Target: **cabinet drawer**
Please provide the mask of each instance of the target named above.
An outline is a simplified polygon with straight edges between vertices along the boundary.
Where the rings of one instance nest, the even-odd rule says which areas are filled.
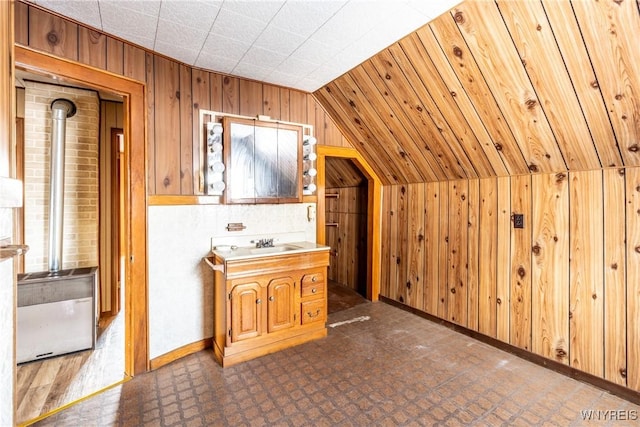
[[[301,321],[302,325],[320,321],[325,321],[326,313],[325,299],[317,299],[309,301],[302,302],[301,307]]]
[[[324,272],[317,271],[312,273],[304,275],[301,281],[301,295],[303,298],[306,297],[318,295],[323,295],[325,291],[325,283]]]

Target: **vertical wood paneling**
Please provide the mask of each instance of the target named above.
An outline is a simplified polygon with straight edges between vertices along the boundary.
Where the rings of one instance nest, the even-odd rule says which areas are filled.
[[[180,194],[189,195],[196,194],[198,180],[196,176],[199,166],[194,167],[194,165],[193,124],[198,121],[198,116],[193,116],[192,86],[191,88],[192,80],[191,67],[184,65],[180,65],[179,70],[179,97],[178,97],[180,113]]]
[[[438,260],[438,268],[439,272],[438,283],[438,299],[437,316],[444,319],[447,319],[447,306],[449,290],[448,287],[448,273],[449,263],[448,265],[449,251],[449,190],[447,182],[439,182],[439,190],[440,214],[438,220],[439,231]]]
[[[155,194],[180,194],[180,181],[181,149],[180,108],[179,93],[180,85],[179,64],[156,55],[154,63],[154,92],[155,106],[154,110],[155,120],[155,183],[156,189]]]
[[[381,253],[380,294],[391,299],[390,288],[391,279],[390,274],[392,263],[391,245],[392,237],[391,232],[392,224],[394,219],[391,214],[391,197],[392,187],[386,186],[382,188],[381,231]],[[330,199],[327,199],[327,204]]]
[[[526,175],[511,177],[511,214],[524,214],[524,229],[511,228],[511,247],[510,326],[510,344],[531,351],[531,229],[531,177]]]
[[[497,251],[498,219],[498,190],[496,177],[479,180],[480,200],[479,226],[482,231],[479,237],[479,274],[478,289],[479,299],[478,318],[478,331],[486,335],[495,338],[497,333],[496,302],[497,264],[498,266]]]
[[[25,46],[29,46],[29,7],[27,4],[20,2],[14,2],[14,39],[15,43]]]
[[[106,69],[107,63],[107,37],[102,33],[83,27],[78,27],[78,60],[83,63],[102,69]]]
[[[242,115],[255,117],[258,114],[263,111],[263,86],[261,83],[247,80],[241,79],[239,83],[239,93],[240,97],[239,99],[240,109],[239,114]]]
[[[291,90],[289,94],[289,120],[293,122],[300,123],[309,123],[310,120],[308,116],[307,100],[308,96],[300,91]]]
[[[640,168],[627,168],[626,173],[626,196],[627,206],[626,213],[627,245],[626,249],[627,257],[627,311],[626,316],[627,338],[627,384],[630,389],[640,391],[640,323],[637,319],[640,319]]]
[[[511,196],[510,179],[507,177],[498,177],[497,182],[497,243],[496,254],[498,262],[496,273],[496,338],[504,342],[510,342],[510,278],[511,268],[509,263],[504,261],[510,259],[511,251]]]
[[[467,284],[468,288],[467,299],[468,303],[467,308],[467,328],[478,331],[479,311],[479,261],[480,257],[479,246],[479,237],[481,232],[479,220],[480,214],[480,185],[478,179],[468,180],[468,225],[467,268]]]
[[[468,219],[468,202],[467,198],[468,186],[466,179],[456,181],[449,181],[448,185],[449,197],[448,268],[447,320],[465,326],[467,322],[467,253]]]
[[[107,37],[106,48],[106,70],[120,75],[124,75],[124,43],[118,40],[111,37]]]
[[[344,187],[336,188],[326,187],[326,194],[335,194],[339,196],[328,198],[325,206],[326,218],[326,223],[331,225],[326,227],[325,243],[332,248],[332,255],[330,263],[330,279],[335,281],[344,286],[360,292],[366,289],[365,271],[366,259],[361,256],[366,252],[366,196],[366,187]]]
[[[200,117],[199,113],[200,109],[207,110],[211,110],[211,91],[209,73],[198,69],[191,69],[191,88],[192,130],[192,140],[191,144],[192,158],[192,166],[194,173],[193,189],[195,194],[203,192],[203,171],[200,170],[202,157],[204,156],[204,152],[200,152],[206,138],[204,126],[200,122]],[[183,122],[181,126],[188,126],[188,122]]]
[[[273,119],[282,120],[281,108],[280,101],[280,87],[264,84],[262,94],[263,99],[262,104],[262,114],[269,116]]]
[[[410,306],[424,311],[424,288],[425,236],[425,217],[426,213],[425,198],[425,184],[412,184],[408,186],[408,262],[407,285],[406,303]]]
[[[323,116],[325,131],[325,144],[333,146],[345,146],[344,141],[342,134],[334,122],[328,114],[324,110],[320,105],[316,103],[312,97],[307,97],[313,101],[317,108],[323,111]]]
[[[604,237],[604,351],[605,355],[604,366],[604,378],[621,385],[626,385],[626,372],[627,368],[626,351],[627,332],[626,327],[626,266],[625,239],[626,235],[625,192],[625,176],[624,169],[604,169],[603,174]]]
[[[99,308],[101,313],[112,312],[115,308],[112,298],[113,290],[118,284],[118,261],[113,258],[117,252],[118,231],[112,219],[115,207],[113,205],[113,196],[118,178],[115,173],[115,167],[113,160],[115,149],[112,145],[112,128],[123,129],[123,103],[102,100],[100,106],[100,137],[99,146],[100,173],[99,192],[101,197],[100,206],[100,248],[99,255],[100,291]]]
[[[324,145],[328,145],[327,140],[325,134],[326,129],[324,121],[324,109],[321,108],[320,105],[315,102],[311,102],[311,100],[307,99],[306,106],[308,114],[309,121],[314,127],[315,136],[319,142]]]
[[[532,352],[565,364],[569,364],[569,312],[569,263],[568,259],[569,249],[569,199],[568,180],[566,174],[545,174],[532,176],[532,291]]]
[[[240,114],[240,87],[238,78],[227,76],[222,76],[222,112],[230,114]],[[212,106],[215,105],[213,95],[212,97]]]
[[[399,282],[400,245],[398,239],[399,233],[398,229],[400,225],[398,217],[399,213],[399,198],[400,186],[391,186],[390,189],[389,200],[391,225],[389,230],[390,240],[389,248],[390,252],[390,264],[389,275],[390,283],[388,297],[397,300],[397,289]]]
[[[156,170],[156,134],[155,123],[156,117],[155,100],[156,96],[155,93],[157,84],[156,80],[155,71],[154,55],[145,52],[146,90],[147,116],[147,154],[146,158],[147,162],[147,191],[151,194],[157,194],[156,178],[158,173],[162,173]]]
[[[603,376],[604,361],[603,316],[604,309],[603,268],[603,215],[602,171],[591,171],[589,172],[575,172],[570,174],[570,309],[569,317],[570,345],[570,366],[600,377]]]
[[[318,109],[325,110],[311,97],[305,96],[303,100],[302,99],[303,105],[302,103],[307,119],[306,123],[314,127],[314,131],[318,131],[318,128],[322,126],[321,124],[317,123],[316,110]],[[322,141],[319,138],[318,141]],[[318,142],[321,144],[323,142]]]
[[[284,88],[280,88],[279,93],[280,114],[281,120],[286,121],[291,121],[290,116],[290,94],[291,90]]]
[[[397,251],[397,283],[396,294],[399,301],[405,303],[407,296],[407,284],[408,260],[409,256],[408,251],[409,230],[408,229],[409,213],[408,211],[409,207],[407,189],[407,185],[402,185],[397,188],[399,189],[397,207],[396,211],[398,224],[397,235],[398,244]]]
[[[209,73],[210,97],[210,110],[219,112],[224,111],[224,103],[223,99],[226,97],[225,90],[225,86],[223,82],[223,76],[217,73]]]
[[[438,315],[439,299],[439,258],[440,250],[439,248],[441,241],[439,233],[440,229],[439,225],[441,220],[440,207],[440,187],[439,183],[425,183],[426,198],[425,239],[425,273],[424,306],[426,312],[433,315]]]
[[[29,8],[29,47],[37,49],[54,55],[59,57],[77,61],[78,59],[78,25],[35,8]]]
[[[123,49],[124,76],[132,78],[139,81],[145,81],[147,76],[146,67],[146,54],[142,49],[126,44]],[[153,99],[152,91],[153,85],[153,81],[147,81],[147,98]],[[152,139],[149,135],[149,139],[152,140]]]

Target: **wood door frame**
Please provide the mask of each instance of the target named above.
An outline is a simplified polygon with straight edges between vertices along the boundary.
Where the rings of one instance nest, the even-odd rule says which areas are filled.
[[[347,159],[351,159],[366,178],[368,182],[367,213],[367,266],[368,264],[366,281],[367,285],[367,299],[378,302],[380,290],[381,260],[381,235],[382,201],[382,187],[380,179],[362,156],[353,148],[327,146],[317,145],[317,199],[317,242],[324,245],[326,241],[325,188],[325,170],[326,157],[335,157]]]
[[[124,139],[124,131],[120,128],[111,128],[110,136],[111,142],[111,150],[109,154],[111,157],[111,194],[106,197],[111,197],[111,230],[110,230],[111,248],[114,253],[110,260],[109,268],[112,272],[111,278],[116,280],[110,285],[111,299],[111,316],[115,316],[120,312],[121,306],[120,294],[121,284],[121,270],[122,242],[127,240],[122,231],[122,223],[121,218],[126,217],[126,213],[123,208],[126,204],[123,198],[123,189],[122,182],[126,181],[123,165],[126,160],[125,153],[120,151],[120,134]]]
[[[127,214],[123,219],[126,237],[125,256],[127,261],[125,265],[125,374],[131,376],[145,372],[149,369],[147,254],[147,204],[146,151],[147,143],[146,102],[145,83],[102,70],[33,50],[19,45],[15,45],[15,68],[46,76],[53,76],[63,81],[82,84],[97,89],[119,94],[124,100],[124,123],[126,164],[124,189]]]

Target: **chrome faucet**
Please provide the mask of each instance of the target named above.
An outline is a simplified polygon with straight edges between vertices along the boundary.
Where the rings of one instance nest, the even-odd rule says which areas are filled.
[[[269,239],[261,239],[257,241],[256,242],[256,248],[273,247],[274,245],[273,241],[275,240],[272,238]]]

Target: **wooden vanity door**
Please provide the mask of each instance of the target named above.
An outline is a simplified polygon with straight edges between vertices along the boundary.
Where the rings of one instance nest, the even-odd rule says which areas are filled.
[[[283,277],[274,279],[269,282],[268,289],[268,311],[267,315],[268,329],[269,333],[276,331],[293,327],[295,323],[296,311],[294,309],[295,287],[295,281],[290,277]]]
[[[233,288],[230,296],[230,305],[231,329],[229,334],[232,342],[236,342],[261,335],[262,331],[262,316],[264,304],[261,285],[257,282],[252,282],[235,285]]]

